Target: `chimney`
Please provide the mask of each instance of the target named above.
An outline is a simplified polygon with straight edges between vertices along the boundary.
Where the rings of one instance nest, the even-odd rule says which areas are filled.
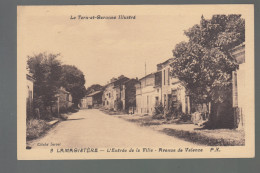
[[[161,70],[162,68],[162,64],[157,64],[157,71]]]
[[[116,81],[118,79],[113,77],[110,81],[111,83]]]

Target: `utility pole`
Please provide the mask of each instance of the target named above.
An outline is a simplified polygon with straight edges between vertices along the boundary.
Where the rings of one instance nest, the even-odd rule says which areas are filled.
[[[59,109],[60,105],[59,107],[60,97],[58,95],[58,118],[60,113]]]
[[[61,95],[57,94],[54,96],[57,97],[57,110],[58,116],[59,118],[60,111],[59,106],[60,108],[60,96]]]
[[[145,61],[145,87],[146,85],[146,59]]]

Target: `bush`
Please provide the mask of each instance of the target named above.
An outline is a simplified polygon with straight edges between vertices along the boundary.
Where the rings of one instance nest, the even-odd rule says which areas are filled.
[[[163,114],[164,110],[163,106],[160,102],[160,104],[156,106],[155,107],[153,114]]]
[[[154,119],[163,119],[164,117],[164,109],[161,103],[159,105],[155,106],[152,117]]]
[[[152,117],[154,119],[163,119],[164,117],[164,115],[162,114],[153,114]]]
[[[60,118],[63,120],[67,120],[68,119],[68,115],[64,114],[60,114]]]
[[[192,115],[188,114],[182,112],[182,114],[181,114],[179,119],[185,122],[190,121],[191,120],[191,116]]]
[[[35,119],[31,119],[26,122],[26,139],[29,140],[35,139],[42,135],[46,131],[51,127],[46,121],[42,120]]]

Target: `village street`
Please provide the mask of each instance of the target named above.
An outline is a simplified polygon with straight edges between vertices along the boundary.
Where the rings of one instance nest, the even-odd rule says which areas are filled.
[[[105,114],[99,110],[95,109],[84,109],[69,116],[68,120],[60,122],[57,126],[52,129],[43,137],[39,139],[30,142],[29,144],[32,148],[32,150],[36,148],[46,148],[50,147],[50,143],[59,144],[59,147],[94,147],[98,148],[115,147],[176,147],[195,146],[195,144],[184,141],[174,137],[168,136],[165,134],[157,132],[153,130],[148,127],[141,127],[135,124],[119,118],[115,116]],[[48,147],[43,145],[48,144]]]

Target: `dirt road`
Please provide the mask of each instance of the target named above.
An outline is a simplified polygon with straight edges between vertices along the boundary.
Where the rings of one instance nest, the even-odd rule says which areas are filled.
[[[174,147],[197,146],[197,145],[179,139],[153,130],[148,127],[141,127],[133,123],[126,121],[115,116],[105,114],[99,110],[93,109],[85,109],[87,110],[82,110],[69,116],[68,120],[60,122],[57,126],[52,129],[43,137],[39,139],[32,141],[30,145],[32,149],[42,147],[48,144],[47,148],[51,143],[56,144],[60,147],[97,147],[101,148],[114,147]]]

